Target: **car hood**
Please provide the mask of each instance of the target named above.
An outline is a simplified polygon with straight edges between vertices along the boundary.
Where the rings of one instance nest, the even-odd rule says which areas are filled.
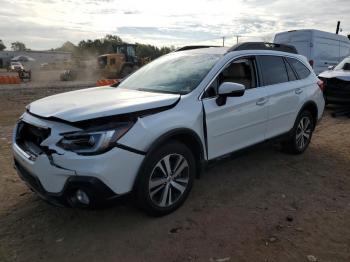
[[[325,78],[337,78],[344,81],[350,81],[350,71],[340,70],[329,70],[331,71],[326,71],[320,74],[319,76]]]
[[[98,87],[79,90],[51,96],[38,100],[30,104],[28,108],[29,112],[36,115],[47,118],[53,117],[70,122],[74,122],[97,118],[117,115],[131,113],[151,109],[169,106],[176,103],[180,99],[180,94],[166,94],[141,91],[113,87],[107,86],[109,87]]]

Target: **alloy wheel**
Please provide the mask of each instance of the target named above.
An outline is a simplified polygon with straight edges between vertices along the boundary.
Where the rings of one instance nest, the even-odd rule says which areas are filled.
[[[149,194],[150,198],[154,204],[160,207],[168,207],[174,204],[179,200],[186,190],[189,183],[189,166],[188,162],[185,157],[179,154],[168,154],[159,161],[158,162],[153,169],[149,181]]]
[[[306,116],[302,117],[297,127],[296,134],[296,144],[299,149],[299,150],[303,150],[308,144],[310,140],[312,131],[312,127],[310,118]]]

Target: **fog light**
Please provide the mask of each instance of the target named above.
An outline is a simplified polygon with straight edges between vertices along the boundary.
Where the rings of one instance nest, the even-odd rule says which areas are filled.
[[[81,203],[87,205],[89,205],[90,201],[89,197],[88,196],[85,192],[81,190],[77,190],[76,193],[76,199]]]

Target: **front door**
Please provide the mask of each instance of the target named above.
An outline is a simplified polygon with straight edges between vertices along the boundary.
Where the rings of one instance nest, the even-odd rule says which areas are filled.
[[[265,138],[267,115],[267,101],[265,89],[258,86],[258,80],[256,68],[256,62],[254,57],[246,57],[235,60],[224,69],[221,72],[206,91],[203,97],[203,104],[205,112],[207,135],[208,157],[209,160],[237,150],[257,143],[263,141]],[[240,97],[228,97],[225,105],[218,106],[216,102],[218,86],[224,82],[233,82],[245,85],[246,89],[244,95]]]

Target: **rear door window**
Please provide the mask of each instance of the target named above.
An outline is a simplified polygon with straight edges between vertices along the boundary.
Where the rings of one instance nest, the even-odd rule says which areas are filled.
[[[303,79],[307,78],[310,74],[311,73],[310,71],[304,64],[297,60],[293,58],[287,58],[288,63],[293,67],[299,78],[299,79]]]
[[[286,67],[282,57],[276,56],[258,56],[259,60],[260,70],[262,75],[263,81],[265,86],[277,84],[287,82],[289,81],[288,76],[286,69]]]

